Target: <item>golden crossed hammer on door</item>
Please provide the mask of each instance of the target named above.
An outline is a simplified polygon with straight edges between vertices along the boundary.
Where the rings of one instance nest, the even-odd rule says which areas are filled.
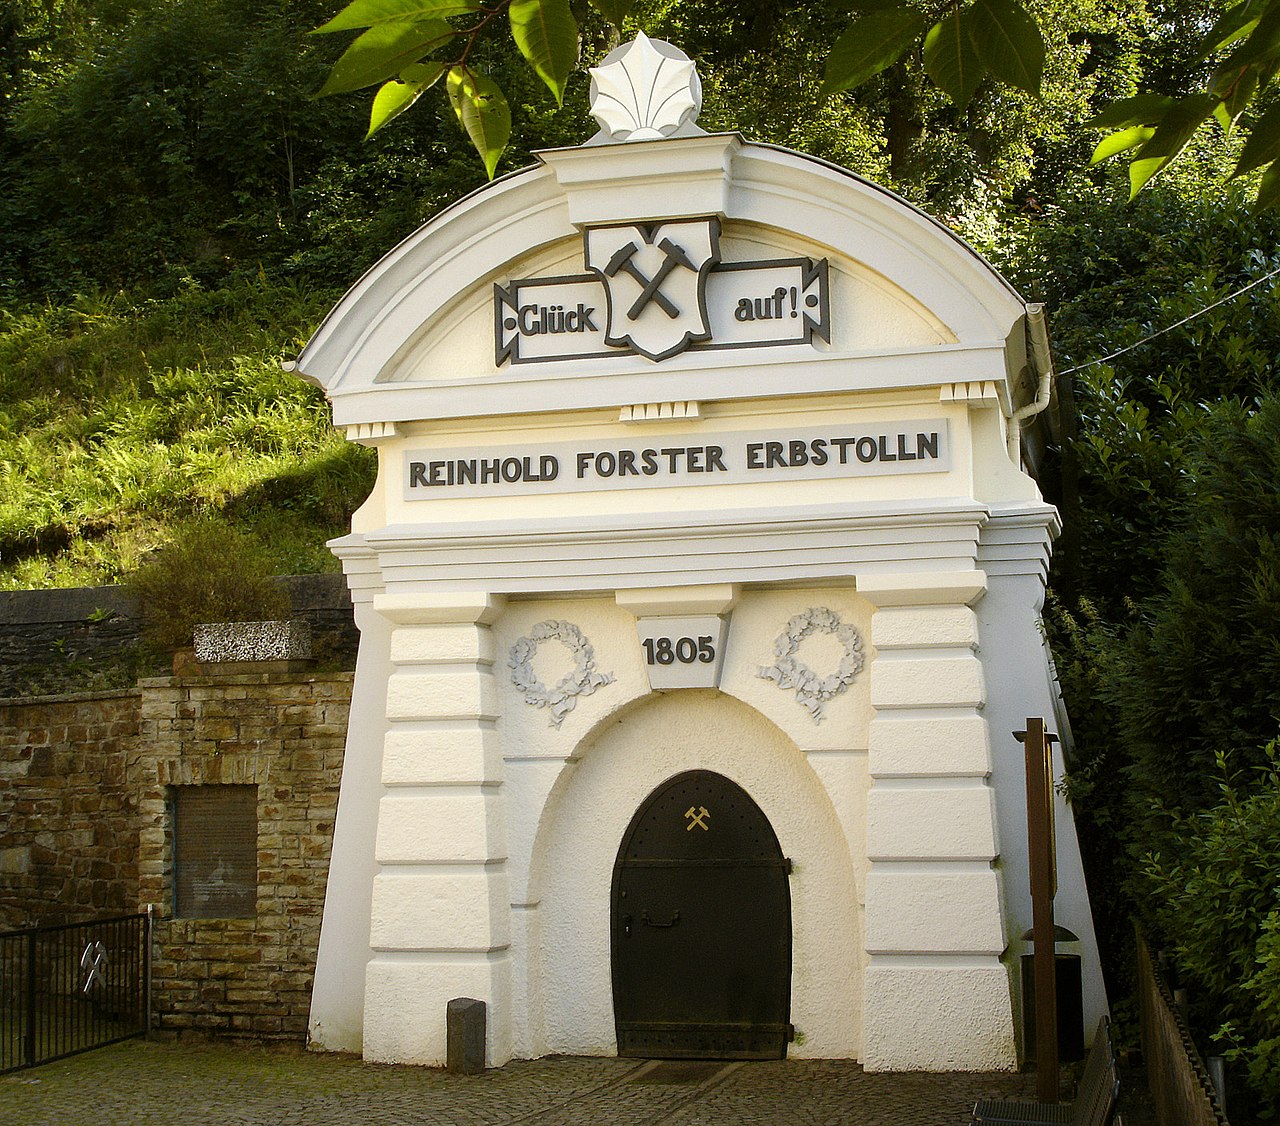
[[[708,809],[704,807],[700,807],[696,810],[691,806],[684,815],[687,819],[691,819],[685,830],[690,832],[695,826],[699,827],[705,831],[709,831],[709,827],[704,820],[710,816]]]

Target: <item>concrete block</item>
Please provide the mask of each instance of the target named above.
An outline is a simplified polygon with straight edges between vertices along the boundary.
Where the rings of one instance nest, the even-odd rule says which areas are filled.
[[[504,859],[507,847],[503,804],[498,793],[467,788],[452,792],[394,792],[381,798],[376,843],[376,858],[379,863],[447,863]]]
[[[927,954],[947,952],[999,956],[1006,946],[997,874],[992,869],[954,872],[914,871],[891,865],[873,865],[866,880],[866,901],[864,917],[866,950],[870,953]]]
[[[981,707],[986,701],[985,686],[981,662],[971,654],[934,659],[907,659],[895,660],[880,656],[871,665],[871,703],[876,709],[927,707]]]
[[[507,947],[510,940],[508,879],[501,868],[461,866],[445,873],[413,874],[384,871],[374,878],[370,940],[373,948],[387,950],[449,951],[483,952]]]
[[[991,861],[998,853],[992,789],[984,785],[965,784],[934,788],[888,788],[878,784],[872,788],[867,801],[867,851],[869,860],[956,860]]]
[[[491,630],[487,626],[470,624],[447,623],[441,624],[400,627],[393,632],[389,657],[393,664],[433,664],[466,662],[492,664],[495,659],[496,647]]]
[[[966,606],[951,605],[939,607],[897,607],[878,610],[872,618],[872,641],[878,651],[907,648],[956,647],[976,648],[978,641],[977,617],[973,610]]]
[[[867,1071],[989,1071],[1016,1070],[1017,1060],[1008,968],[994,959],[970,963],[939,958],[935,964],[901,964],[873,959],[865,974],[865,1044],[861,1062]]]
[[[868,767],[872,777],[924,777],[934,775],[983,777],[991,772],[991,755],[987,720],[979,715],[908,717],[896,715],[891,711],[874,717],[869,728]]]
[[[284,620],[199,624],[194,628],[194,644],[196,659],[199,663],[241,662],[310,659],[312,651],[311,626],[306,620]]]
[[[463,957],[382,960],[375,954],[365,973],[363,1056],[369,1062],[447,1066],[447,1007],[450,1000],[462,997],[483,1000],[487,1005],[486,1066],[499,1067],[511,1058],[509,1025],[511,1008],[510,967],[506,956],[482,955]]]
[[[506,604],[505,596],[475,592],[461,592],[448,591],[435,593],[412,592],[407,593],[387,592],[375,595],[373,601],[374,610],[389,621],[402,625],[418,624],[492,622],[500,616]]]
[[[858,576],[857,591],[877,607],[920,605],[961,604],[972,605],[986,593],[987,577],[984,572],[975,570],[956,572],[916,572],[897,574],[868,574]]]
[[[492,728],[469,727],[446,727],[424,730],[391,730],[385,739],[381,780],[387,785],[456,785],[464,783],[495,783],[503,778],[503,767],[499,736]]]
[[[497,691],[492,674],[476,672],[473,666],[459,671],[427,673],[400,671],[390,675],[387,688],[387,717],[393,720],[444,719],[495,719],[498,713]]]

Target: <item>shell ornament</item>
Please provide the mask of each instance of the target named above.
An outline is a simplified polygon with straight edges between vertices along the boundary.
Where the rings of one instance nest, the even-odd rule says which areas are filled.
[[[701,107],[701,83],[694,65],[683,52],[662,40],[651,40],[640,32],[635,40],[616,49],[607,56],[600,67],[591,68],[591,112],[603,129],[593,141],[643,141],[704,132],[693,125]]]

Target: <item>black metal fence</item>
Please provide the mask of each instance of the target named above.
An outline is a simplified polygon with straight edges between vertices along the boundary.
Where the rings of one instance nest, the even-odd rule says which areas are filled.
[[[46,926],[0,934],[0,1073],[32,1066],[149,1032],[150,1022],[151,912],[59,926]]]

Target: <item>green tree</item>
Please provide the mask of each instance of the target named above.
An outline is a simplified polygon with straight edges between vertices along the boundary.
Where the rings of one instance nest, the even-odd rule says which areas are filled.
[[[1110,190],[1081,175],[1071,176],[1035,217],[1006,222],[1004,242],[994,249],[1016,286],[1051,309],[1056,363],[1061,373],[1059,410],[1078,412],[1078,438],[1060,446],[1040,484],[1064,512],[1064,537],[1055,550],[1053,585],[1069,606],[1084,595],[1108,621],[1123,616],[1124,601],[1145,598],[1159,586],[1168,535],[1182,526],[1200,484],[1195,455],[1215,403],[1230,401],[1247,414],[1280,380],[1280,292],[1272,275],[1280,268],[1280,216],[1251,209],[1236,193],[1215,193],[1197,161],[1124,207]]]
[[[1219,753],[1217,767],[1218,801],[1194,815],[1177,818],[1165,847],[1144,854],[1139,880],[1150,904],[1154,932],[1169,952],[1180,982],[1187,987],[1198,1020],[1213,1037],[1217,1051],[1246,1065],[1249,1091],[1231,1093],[1231,1115],[1238,1121],[1273,1120],[1280,1112],[1280,885],[1275,878],[1275,861],[1280,852],[1280,746],[1273,742],[1264,749],[1262,771],[1249,779],[1232,774],[1235,757]]]
[[[353,0],[317,31],[359,33],[332,69],[320,93],[343,93],[377,85],[367,130],[372,134],[405,111],[443,77],[451,103],[491,176],[510,135],[511,113],[501,87],[478,62],[478,43],[506,26],[517,49],[561,103],[578,54],[579,25],[567,0]],[[1116,130],[1095,147],[1094,161],[1129,153],[1132,196],[1177,159],[1209,119],[1216,119],[1228,134],[1244,121],[1249,133],[1232,176],[1260,173],[1257,200],[1268,207],[1280,198],[1280,108],[1269,108],[1271,83],[1280,64],[1280,0],[1242,0],[1208,26],[1195,26],[1204,11],[1157,12],[1157,20],[1175,14],[1184,34],[1190,25],[1197,42],[1190,61],[1204,75],[1181,75],[1174,92],[1148,91],[1123,97],[1090,119],[1091,126]],[[819,42],[828,48],[823,89],[828,95],[863,84],[908,60],[917,61],[927,79],[962,113],[985,85],[1040,96],[1046,67],[1046,31],[1053,32],[1053,19],[1032,13],[1015,0],[964,0],[927,8],[885,0],[849,0],[855,16],[845,27],[828,28]],[[741,26],[755,33],[772,24],[798,28],[806,23],[766,7],[714,22],[730,41]],[[633,0],[592,0],[599,13],[620,28],[633,14]]]

